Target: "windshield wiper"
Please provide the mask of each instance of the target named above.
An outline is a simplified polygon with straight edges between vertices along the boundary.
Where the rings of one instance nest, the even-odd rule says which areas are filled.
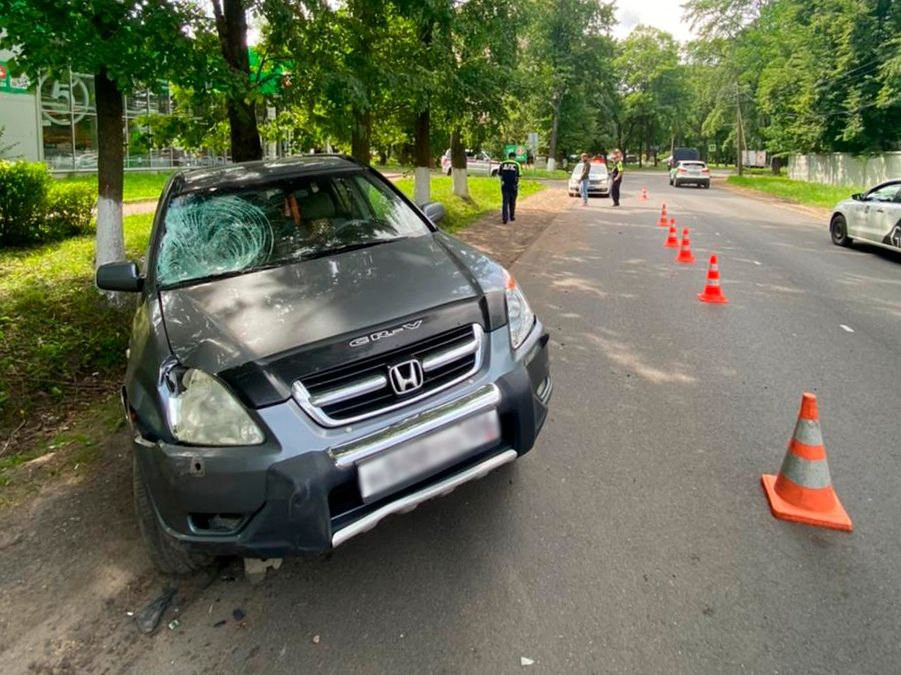
[[[324,257],[335,254],[377,246],[383,244],[399,241],[408,237],[400,237],[391,239],[375,240],[366,242],[362,242],[321,249],[302,256],[301,259],[305,260]]]

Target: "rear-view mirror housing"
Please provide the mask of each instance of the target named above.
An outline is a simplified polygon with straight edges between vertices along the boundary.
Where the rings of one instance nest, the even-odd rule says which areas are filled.
[[[435,202],[427,202],[421,207],[423,212],[433,224],[438,225],[442,222],[445,217],[446,213],[445,207],[441,203]]]
[[[855,193],[851,195],[852,200],[859,201],[863,201],[864,197],[862,193]]]
[[[99,289],[112,291],[135,292],[142,291],[144,279],[140,276],[137,264],[133,261],[106,263],[98,268],[95,279],[96,285]]]

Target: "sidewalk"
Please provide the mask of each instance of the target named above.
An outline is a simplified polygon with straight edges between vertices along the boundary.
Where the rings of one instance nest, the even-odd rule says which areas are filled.
[[[503,225],[500,212],[484,216],[455,236],[489,255],[506,267],[510,267],[560,213],[576,204],[578,200],[568,197],[566,183],[562,181],[548,181],[547,188],[517,203],[516,220]]]

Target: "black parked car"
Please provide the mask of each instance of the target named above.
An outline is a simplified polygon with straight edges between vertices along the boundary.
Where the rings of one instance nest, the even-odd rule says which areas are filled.
[[[339,156],[313,156],[185,172],[170,179],[155,218],[144,272],[133,263],[106,264],[96,273],[99,288],[140,293],[122,398],[134,435],[134,496],[140,527],[155,562],[165,572],[186,573],[205,565],[213,555],[240,555],[254,560],[325,551],[370,528],[390,514],[401,512],[517,458],[531,448],[545,419],[552,387],[548,369],[547,334],[512,277],[490,258],[436,229],[444,209],[436,203],[417,208],[377,172]]]

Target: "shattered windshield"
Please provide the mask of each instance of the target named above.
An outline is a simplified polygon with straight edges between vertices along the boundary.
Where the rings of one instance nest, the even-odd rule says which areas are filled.
[[[214,277],[244,273],[403,238],[429,234],[429,229],[412,209],[386,186],[363,173],[339,176],[313,176],[228,192],[213,189],[176,196],[168,205],[157,257],[156,272],[160,285],[167,286]]]

